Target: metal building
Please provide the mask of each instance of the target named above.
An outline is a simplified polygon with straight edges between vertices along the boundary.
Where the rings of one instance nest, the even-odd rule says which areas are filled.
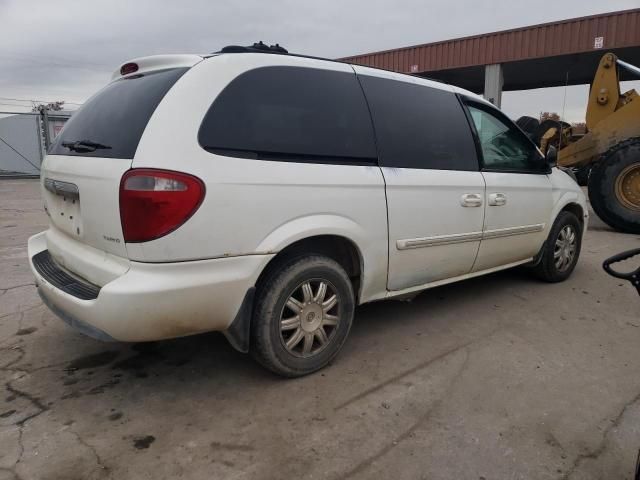
[[[46,128],[39,113],[18,113],[0,118],[0,176],[15,175],[39,175],[40,168],[45,150],[45,127],[48,131],[48,138],[53,139],[59,132],[64,124],[74,112],[63,110],[49,113]]]
[[[438,79],[480,93],[499,105],[502,90],[522,90],[526,89],[590,83],[601,57],[605,51],[613,51],[619,58],[636,65],[640,65],[640,8],[572,19],[443,41],[341,58],[347,62]],[[623,80],[632,80],[623,74]]]

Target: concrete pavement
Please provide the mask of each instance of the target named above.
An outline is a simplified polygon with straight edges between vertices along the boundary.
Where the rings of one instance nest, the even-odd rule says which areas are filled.
[[[608,277],[599,266],[606,256],[640,245],[640,237],[614,232],[594,218],[576,272],[565,284],[542,284],[518,269],[427,291],[408,304],[389,300],[358,308],[355,325],[342,353],[327,370],[295,381],[277,378],[231,348],[219,333],[143,345],[103,344],[71,330],[40,304],[27,264],[26,239],[47,226],[35,180],[0,180],[0,479],[219,479],[475,479],[631,479],[640,440],[640,298],[628,283]]]

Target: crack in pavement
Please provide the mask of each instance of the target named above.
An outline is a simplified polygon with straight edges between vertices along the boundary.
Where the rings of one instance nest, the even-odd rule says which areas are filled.
[[[1,366],[0,365],[0,370],[5,371],[25,371],[17,368],[12,368],[15,364],[19,362],[24,358],[25,354],[24,347],[14,344],[8,347],[0,349],[3,351],[7,350],[20,352],[19,353],[18,357]]]
[[[0,467],[0,472],[7,472],[12,474],[16,480],[22,480],[22,478],[14,469],[5,467]]]
[[[95,459],[98,468],[100,468],[103,472],[108,473],[110,469],[104,463],[101,457],[98,453],[95,447],[86,442],[82,436],[77,432],[70,428],[67,430],[75,436],[79,443],[91,451]]]
[[[17,459],[13,466],[14,474],[18,477],[20,477],[17,471],[18,466],[22,460],[25,450],[23,441],[23,437],[24,431],[23,432],[24,425],[18,425],[18,438],[19,454]]]
[[[20,420],[15,423],[16,426],[22,426],[28,421],[36,417],[49,410],[48,406],[42,403],[42,401],[37,397],[26,392],[19,390],[11,385],[11,381],[5,383],[5,389],[10,393],[17,397],[25,399],[29,401],[32,405],[38,409],[38,411]]]
[[[628,408],[639,401],[640,401],[640,392],[633,399],[626,403],[617,415],[613,419],[609,421],[609,425],[604,430],[602,434],[602,439],[596,448],[586,453],[579,454],[574,461],[572,466],[561,478],[561,480],[569,480],[570,478],[580,466],[584,460],[590,459],[595,460],[607,450],[608,437],[612,430],[620,425],[620,421],[621,421]]]
[[[35,283],[33,282],[29,282],[31,283],[22,284],[0,289],[0,295],[2,295],[6,293],[7,291],[11,290],[25,287],[30,286],[35,286]]]
[[[17,471],[17,469],[24,455],[25,448],[23,443],[24,427],[27,422],[37,417],[50,409],[39,397],[17,388],[9,381],[4,384],[5,388],[8,392],[16,397],[27,400],[37,410],[33,413],[14,423],[18,430],[18,438],[19,454],[17,459],[12,468],[1,467],[0,471],[4,471],[10,473],[18,480],[23,480]],[[23,347],[14,344],[0,349],[0,351],[6,351],[10,350],[19,352],[19,356],[11,361],[0,367],[0,371],[15,372],[21,372],[27,375],[33,372],[66,364],[67,362],[46,365],[29,370],[13,367],[25,357],[25,351]],[[89,444],[76,432],[70,429],[70,431],[78,440],[78,441],[92,452],[100,469],[106,471],[110,470],[104,464],[100,456],[97,452],[94,447]]]
[[[14,312],[10,312],[2,315],[0,315],[0,319],[6,318],[6,317],[14,315],[21,313],[23,314],[27,312],[35,309],[41,307],[45,306],[44,305],[43,303],[39,303],[37,304],[29,307],[23,310],[19,310]]]
[[[24,453],[24,446],[22,438],[23,438],[23,426],[18,426],[18,438],[19,454],[17,459],[14,464],[11,468],[4,467],[0,467],[0,472],[5,471],[3,472],[8,472],[12,474],[16,480],[22,480],[22,478],[17,471],[18,464],[20,463],[23,457]]]
[[[66,365],[70,362],[66,360],[54,363],[48,364],[33,368],[26,369],[28,368],[13,367],[25,357],[26,353],[23,346],[18,344],[13,344],[5,347],[0,347],[0,351],[18,351],[19,355],[18,357],[1,366],[0,367],[0,371],[20,372],[26,374],[32,374],[39,371]]]
[[[355,402],[401,379],[445,358],[450,355],[467,348],[472,344],[486,339],[492,336],[504,327],[499,326],[485,335],[479,337],[452,348],[436,356],[418,364],[391,377],[357,394],[334,407],[334,411],[338,411]]]
[[[49,407],[43,404],[40,399],[26,392],[19,390],[11,385],[11,382],[5,382],[5,389],[10,393],[17,397],[22,398],[27,400],[39,410],[35,413],[30,415],[14,423],[14,425],[18,427],[18,438],[19,454],[17,459],[12,468],[1,468],[0,471],[6,471],[12,473],[17,480],[21,480],[21,476],[17,473],[17,468],[22,460],[25,450],[23,442],[23,428],[26,423],[49,409]]]
[[[389,443],[380,448],[377,452],[362,461],[351,469],[337,477],[338,480],[345,480],[364,471],[376,461],[384,456],[405,440],[413,435],[416,430],[426,424],[429,420],[434,412],[441,406],[444,399],[449,395],[468,366],[470,354],[467,345],[454,349],[458,352],[463,348],[466,353],[465,359],[457,373],[452,378],[449,385],[442,394],[439,399],[435,401],[431,407],[417,419],[415,423]],[[445,354],[439,357],[444,358]]]

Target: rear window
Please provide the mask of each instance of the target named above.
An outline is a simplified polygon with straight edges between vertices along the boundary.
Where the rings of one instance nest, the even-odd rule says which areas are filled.
[[[202,147],[213,153],[244,158],[299,162],[344,164],[377,163],[377,157],[373,129],[367,105],[355,74],[335,71],[298,67],[262,67],[242,74],[230,83],[218,96],[205,116],[199,132],[199,141]]]
[[[49,149],[50,154],[132,159],[134,155],[143,132],[152,114],[166,93],[188,69],[183,67],[156,71],[117,80],[109,84],[86,102],[70,119]],[[79,147],[75,150],[64,146],[64,143],[84,142],[95,145],[88,148]],[[101,144],[97,149],[95,144]]]

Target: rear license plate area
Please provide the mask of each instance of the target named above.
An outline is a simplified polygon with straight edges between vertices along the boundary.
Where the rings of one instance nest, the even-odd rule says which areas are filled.
[[[45,204],[45,210],[54,225],[59,229],[75,237],[80,237],[82,230],[80,200],[78,187],[74,184],[68,182],[64,182],[47,178],[45,181],[45,187],[47,194]]]

